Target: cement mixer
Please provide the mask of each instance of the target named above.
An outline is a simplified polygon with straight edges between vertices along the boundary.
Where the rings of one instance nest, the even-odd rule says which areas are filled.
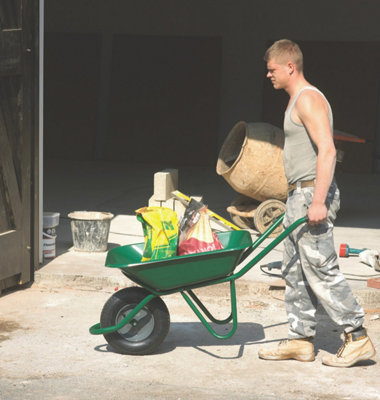
[[[228,135],[220,151],[216,168],[217,174],[222,176],[239,195],[227,209],[233,222],[241,228],[252,228],[262,233],[281,215],[285,212],[285,203],[288,193],[288,187],[283,165],[283,155],[284,135],[282,129],[267,123],[248,123],[241,121],[234,126]],[[282,225],[273,232],[271,236],[278,236],[283,229]]]

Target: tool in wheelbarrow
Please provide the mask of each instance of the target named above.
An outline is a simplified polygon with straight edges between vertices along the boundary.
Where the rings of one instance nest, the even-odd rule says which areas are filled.
[[[236,230],[240,230],[240,227],[237,226],[233,224],[208,208],[207,207],[207,212],[210,217],[222,223],[228,227],[233,229]],[[192,199],[188,196],[181,192],[177,190],[172,192],[172,193],[177,199],[182,200],[186,202],[186,205],[189,204]]]
[[[282,222],[282,215],[271,227],[253,243],[249,232],[244,230],[219,232],[218,236],[223,246],[223,250],[193,254],[146,262],[141,262],[144,243],[123,246],[109,250],[106,261],[106,267],[119,268],[123,274],[142,287],[128,287],[113,294],[105,304],[101,313],[100,322],[90,328],[90,334],[103,334],[107,342],[118,352],[123,354],[140,355],[153,353],[165,338],[169,330],[170,322],[169,312],[161,297],[179,292],[205,327],[215,338],[224,339],[232,337],[237,328],[237,314],[235,281],[246,273],[295,229],[307,221],[307,216],[296,221],[273,240],[253,258],[247,259]],[[196,295],[194,289],[228,282],[230,283],[231,313],[225,320],[216,319]],[[232,327],[227,334],[218,334],[205,317],[213,323],[223,325],[232,322]]]

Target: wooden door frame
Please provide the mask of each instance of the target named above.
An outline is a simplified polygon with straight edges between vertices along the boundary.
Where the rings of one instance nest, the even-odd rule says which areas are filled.
[[[30,79],[30,90],[29,97],[31,104],[30,110],[32,142],[31,167],[31,241],[31,262],[30,269],[32,283],[34,279],[34,272],[39,266],[42,261],[42,165],[42,116],[40,110],[42,104],[43,84],[43,80],[40,73],[41,68],[43,68],[41,48],[41,27],[43,30],[43,19],[40,18],[43,13],[44,0],[24,0],[23,13],[23,29],[25,29],[25,36],[26,40],[24,44],[28,66],[24,68],[28,71],[25,79]]]
[[[22,18],[24,37],[23,44],[25,69],[24,76],[25,81],[29,81],[30,85],[25,85],[28,89],[29,93],[24,93],[24,98],[28,101],[30,106],[23,108],[29,111],[31,138],[31,154],[30,163],[31,171],[30,175],[31,181],[30,201],[31,225],[30,234],[31,238],[30,279],[32,283],[34,279],[34,271],[39,267],[40,261],[40,249],[42,238],[42,231],[40,221],[42,217],[40,214],[40,207],[42,199],[40,197],[40,143],[41,139],[39,134],[40,126],[39,111],[40,95],[39,91],[40,83],[39,69],[40,65],[40,20],[41,0],[23,0],[23,5]]]
[[[38,268],[43,261],[42,238],[43,212],[43,105],[44,71],[43,67],[44,53],[44,0],[35,0],[35,16],[34,20],[36,59],[35,63],[36,67],[34,88],[35,87],[35,105],[34,144],[33,177],[34,184],[33,187],[33,206],[32,210],[33,214],[32,229],[33,251],[32,266],[33,271]]]

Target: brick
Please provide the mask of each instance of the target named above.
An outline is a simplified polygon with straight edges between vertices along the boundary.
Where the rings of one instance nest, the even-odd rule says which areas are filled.
[[[161,171],[154,174],[154,190],[153,199],[157,201],[166,201],[173,197],[172,194],[173,191],[178,190],[178,169],[167,169],[162,171]]]
[[[176,212],[178,216],[179,221],[183,215],[186,209],[185,205],[180,201],[176,199],[174,199],[174,209]]]
[[[149,199],[148,204],[148,206],[151,207],[161,207],[162,201],[155,200],[154,196],[153,196]]]
[[[380,278],[372,278],[367,280],[367,286],[372,288],[379,289],[380,289]]]

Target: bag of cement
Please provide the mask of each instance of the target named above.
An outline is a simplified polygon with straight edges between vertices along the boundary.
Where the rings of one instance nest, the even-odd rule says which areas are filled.
[[[183,255],[218,250],[223,248],[221,243],[218,237],[212,230],[207,212],[207,208],[204,204],[193,199],[191,199],[180,224],[179,230],[178,251],[178,255]]]
[[[156,260],[175,256],[177,251],[178,231],[178,220],[176,212],[166,207],[144,207],[137,210],[136,211],[137,218],[142,224],[144,235],[144,240],[145,244],[143,254],[142,261]]]

